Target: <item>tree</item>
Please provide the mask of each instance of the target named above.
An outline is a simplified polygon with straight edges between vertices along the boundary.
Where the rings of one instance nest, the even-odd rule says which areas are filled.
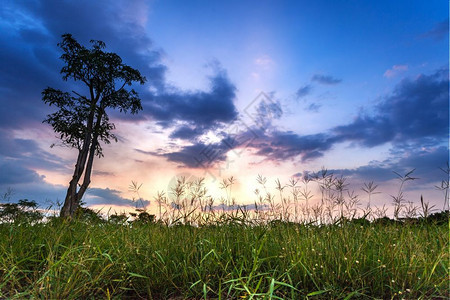
[[[64,204],[60,213],[61,217],[73,217],[87,188],[91,181],[92,166],[95,156],[102,157],[103,153],[100,142],[108,144],[113,140],[117,142],[117,138],[111,131],[116,127],[109,119],[106,109],[116,109],[125,113],[129,111],[134,114],[142,109],[140,98],[135,90],[125,88],[135,82],[144,84],[146,80],[138,71],[123,63],[121,58],[116,54],[103,51],[105,43],[101,41],[91,40],[91,48],[89,49],[81,45],[69,34],[63,34],[62,42],[57,44],[64,52],[60,58],[65,62],[65,66],[60,70],[64,81],[71,79],[82,84],[86,88],[86,96],[74,91],[70,93],[48,87],[42,93],[42,100],[51,106],[55,106],[60,110],[50,115],[42,122],[50,124],[58,135],[64,145],[78,149],[78,154],[73,175],[68,188]]]
[[[43,214],[37,209],[38,205],[34,200],[22,199],[15,203],[8,203],[0,204],[0,223],[6,222],[11,223],[30,223],[28,224],[36,223],[42,220]]]

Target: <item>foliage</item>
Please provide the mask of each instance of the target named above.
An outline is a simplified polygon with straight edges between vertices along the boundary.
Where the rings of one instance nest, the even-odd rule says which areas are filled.
[[[235,182],[234,178],[222,181],[225,196],[216,207],[201,178],[191,182],[182,177],[178,179],[172,190],[173,196],[169,199],[161,191],[156,198],[159,212],[158,219],[143,208],[136,209],[131,218],[123,213],[103,219],[99,212],[80,206],[72,222],[59,218],[47,218],[45,222],[20,222],[13,218],[0,224],[0,298],[89,299],[303,299],[446,299],[450,297],[449,282],[449,211],[433,212],[433,207],[421,197],[421,206],[412,207],[403,194],[404,183],[412,178],[410,173],[398,176],[401,180],[398,194],[393,198],[397,215],[392,219],[387,217],[385,207],[359,206],[345,179],[324,171],[301,179],[293,179],[285,186],[279,180],[274,183],[279,193],[279,203],[275,201],[265,177],[258,176],[257,181],[261,188],[253,210],[234,204],[231,187]],[[317,183],[322,198],[318,204],[308,204],[311,188],[305,185]],[[139,194],[140,184],[133,182],[131,191],[136,193],[135,203],[145,203]],[[363,188],[368,197],[377,193],[375,184],[369,182]],[[34,208],[32,202],[22,201],[13,206],[28,211]]]
[[[126,226],[110,222],[97,224],[73,220],[70,224],[63,220],[55,219],[48,223],[32,225],[0,224],[0,298],[17,299],[29,298],[64,299],[212,299],[264,298],[281,299],[336,299],[365,298],[388,299],[396,298],[419,299],[443,299],[450,296],[448,288],[449,280],[448,226],[432,224],[372,224],[363,226],[349,222],[340,224],[319,226],[303,225],[278,221],[265,225],[245,225],[235,222],[205,226],[199,228],[183,225],[169,227],[154,223]]]
[[[91,40],[92,49],[88,49],[80,44],[69,34],[64,34],[62,42],[57,45],[64,51],[61,58],[66,64],[61,70],[62,77],[65,82],[69,79],[82,82],[88,89],[90,95],[84,96],[73,90],[72,94],[48,87],[42,93],[42,101],[51,106],[56,106],[59,110],[46,118],[44,122],[49,123],[65,145],[81,150],[87,141],[85,136],[97,134],[99,139],[105,143],[109,144],[111,140],[118,140],[110,131],[116,127],[110,122],[106,108],[119,109],[120,113],[129,111],[133,114],[142,109],[139,97],[135,89],[127,90],[124,86],[129,86],[134,82],[144,83],[146,79],[136,70],[122,63],[122,59],[117,54],[103,51],[106,46],[102,41]],[[101,143],[96,143],[95,149],[98,156],[102,156],[102,150]]]
[[[113,214],[108,217],[108,222],[115,224],[118,224],[123,225],[127,224],[128,216],[124,213],[120,213],[122,214]]]
[[[146,79],[138,71],[123,63],[121,58],[117,54],[104,51],[105,42],[92,40],[91,50],[80,44],[69,34],[64,34],[62,42],[57,45],[64,51],[61,58],[66,64],[61,70],[63,80],[71,79],[77,82],[81,82],[87,90],[87,95],[83,95],[76,91],[69,93],[49,87],[42,92],[42,100],[48,105],[57,107],[58,111],[48,115],[44,122],[50,124],[58,135],[64,145],[78,149],[78,154],[73,175],[68,188],[64,204],[61,210],[61,216],[72,218],[76,212],[80,202],[91,181],[91,176],[94,158],[103,156],[101,142],[108,144],[113,140],[118,141],[112,131],[116,127],[109,119],[107,109],[118,109],[121,113],[130,111],[133,115],[142,109],[140,98],[134,89],[127,90],[126,86],[130,86],[134,81],[144,85]]]
[[[35,223],[43,219],[43,215],[37,208],[37,204],[34,200],[22,199],[15,203],[8,203],[0,204],[0,223],[6,222],[11,223],[9,222],[24,223]]]
[[[75,217],[78,221],[90,223],[95,224],[102,223],[106,221],[100,214],[100,213],[94,210],[87,207],[81,206],[79,206],[76,212]]]

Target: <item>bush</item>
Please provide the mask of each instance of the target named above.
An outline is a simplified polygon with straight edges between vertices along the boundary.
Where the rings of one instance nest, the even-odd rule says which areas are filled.
[[[35,223],[40,221],[43,219],[43,215],[37,208],[37,204],[34,200],[22,199],[15,203],[8,203],[0,204],[0,222],[15,223]]]

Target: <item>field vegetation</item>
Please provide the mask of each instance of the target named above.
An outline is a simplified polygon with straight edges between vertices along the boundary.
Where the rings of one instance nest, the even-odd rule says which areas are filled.
[[[417,206],[404,200],[403,189],[408,181],[413,181],[412,171],[399,176],[399,190],[390,200],[393,206],[393,218],[388,218],[386,206],[380,208],[370,205],[370,199],[377,191],[377,186],[372,181],[361,188],[367,195],[364,206],[354,192],[349,191],[345,177],[337,177],[323,170],[317,174],[295,179],[284,185],[277,181],[275,193],[267,190],[267,179],[258,175],[254,202],[251,206],[238,205],[233,197],[234,178],[225,179],[222,183],[225,197],[214,199],[209,195],[201,179],[190,181],[180,177],[172,187],[170,196],[160,192],[155,198],[157,215],[150,214],[141,206],[134,215],[115,214],[104,217],[88,208],[79,208],[76,218],[70,220],[47,215],[37,208],[35,202],[26,200],[0,205],[0,298],[15,299],[31,298],[54,299],[333,299],[446,299],[450,298],[449,283],[449,212],[436,209],[423,199]],[[321,199],[312,203],[312,184],[317,184]],[[136,203],[142,203],[137,182],[129,186],[136,194]],[[441,186],[446,202],[448,197],[448,179]]]

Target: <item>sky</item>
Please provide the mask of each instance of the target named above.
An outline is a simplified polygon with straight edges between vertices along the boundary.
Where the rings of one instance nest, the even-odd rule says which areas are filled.
[[[57,46],[62,34],[70,33],[82,44],[88,46],[91,39],[105,41],[108,51],[117,53],[125,63],[139,70],[148,79],[144,86],[134,86],[141,98],[143,110],[135,116],[109,111],[119,142],[104,146],[105,157],[95,160],[92,182],[84,200],[91,207],[118,211],[133,208],[136,195],[128,190],[132,180],[142,185],[139,194],[151,208],[158,190],[168,192],[176,176],[205,177],[210,193],[217,198],[226,195],[217,185],[221,180],[233,176],[238,180],[232,190],[238,203],[253,203],[257,174],[265,175],[271,188],[277,178],[286,183],[292,177],[319,171],[323,166],[335,174],[348,177],[352,188],[365,199],[360,186],[373,180],[380,187],[376,205],[389,204],[399,184],[394,171],[403,174],[413,169],[416,180],[406,185],[407,200],[418,203],[420,195],[438,207],[443,206],[443,194],[435,188],[447,176],[443,171],[449,159],[449,9],[447,1],[161,1],[127,0],[116,1],[4,0],[0,8],[0,196],[12,190],[11,201],[22,199],[36,200],[43,208],[63,201],[74,166],[77,150],[62,146],[49,125],[41,123],[54,109],[43,103],[41,93],[48,86],[67,91],[87,92],[84,86],[61,79],[61,51]]]

